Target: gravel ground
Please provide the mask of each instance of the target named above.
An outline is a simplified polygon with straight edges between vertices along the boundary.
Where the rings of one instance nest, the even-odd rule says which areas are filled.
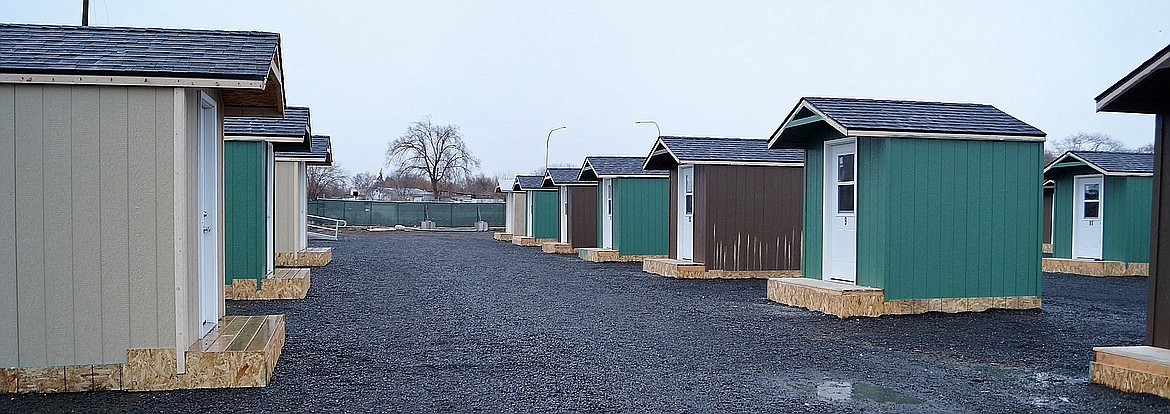
[[[762,280],[674,280],[641,273],[639,264],[595,264],[490,240],[490,234],[387,233],[344,236],[335,246],[333,264],[312,270],[313,287],[304,301],[229,302],[229,314],[287,314],[287,342],[272,383],[268,388],[136,393],[117,392],[0,396],[0,412],[125,411],[158,412],[386,411],[546,411],[1017,412],[1021,411],[1128,412],[1170,411],[1170,400],[1115,391],[1086,382],[1092,346],[1140,344],[1144,327],[1145,278],[1098,278],[1045,274],[1044,310],[992,311],[975,314],[935,314],[844,320],[767,301]]]

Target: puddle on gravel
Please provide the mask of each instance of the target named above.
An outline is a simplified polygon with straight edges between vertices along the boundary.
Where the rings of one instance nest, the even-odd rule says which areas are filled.
[[[814,387],[796,387],[804,391],[816,394],[819,398],[833,402],[845,402],[862,400],[880,403],[915,404],[921,404],[926,401],[899,392],[892,389],[862,382],[855,383],[844,381],[825,381]]]

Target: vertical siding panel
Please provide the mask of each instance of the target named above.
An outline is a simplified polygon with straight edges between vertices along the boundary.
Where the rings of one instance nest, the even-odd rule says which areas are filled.
[[[14,214],[0,221],[0,334],[0,366],[11,367],[19,365],[18,341],[19,343],[18,319],[16,226],[17,218]],[[15,92],[16,86],[0,84],[0,211],[11,212],[16,211],[16,111]]]
[[[158,347],[158,314],[157,261],[156,246],[160,245],[156,237],[156,195],[155,178],[157,161],[155,157],[156,145],[156,91],[150,88],[134,88],[129,90],[128,125],[128,151],[127,155],[129,192],[128,197],[129,222],[133,229],[133,235],[129,239],[129,250],[134,257],[129,261],[130,291],[130,343],[132,347]]]
[[[35,367],[47,365],[47,343],[45,297],[44,217],[43,148],[43,86],[21,86],[16,89],[16,138],[15,159],[17,189],[15,206],[17,250],[17,279],[19,335],[19,365]]]
[[[185,251],[188,267],[185,275],[187,303],[188,307],[186,332],[188,333],[187,342],[191,343],[198,339],[198,334],[201,326],[200,303],[200,222],[199,218],[200,210],[199,176],[200,134],[199,116],[201,105],[200,92],[195,90],[184,90],[187,103],[185,143],[185,168],[178,172],[184,176],[185,189],[183,197],[186,207],[184,213]],[[219,256],[222,265],[223,256]]]
[[[961,261],[966,255],[956,249],[958,240],[955,234],[957,229],[954,220],[957,215],[956,200],[963,195],[956,190],[955,163],[957,155],[956,147],[962,145],[962,141],[941,141],[937,143],[940,148],[940,168],[937,173],[938,183],[937,199],[941,213],[939,217],[940,221],[940,252],[939,272],[937,276],[947,281],[947,289],[950,295],[959,296],[967,296],[965,284],[970,277],[964,270],[956,266],[956,262]],[[961,278],[955,278],[954,275],[965,275]]]
[[[46,296],[47,365],[69,365],[75,363],[73,305],[73,252],[71,230],[71,105],[70,88],[61,86],[44,87],[44,172],[45,194],[44,228],[45,246]]]
[[[984,165],[987,176],[994,178],[993,185],[990,191],[986,193],[988,198],[996,201],[991,204],[992,210],[991,216],[992,220],[991,227],[993,237],[991,241],[993,252],[991,256],[992,270],[988,292],[1004,292],[1004,278],[1005,268],[1003,259],[1006,252],[1005,242],[1007,238],[1006,203],[1004,199],[1008,181],[1007,172],[995,167],[1007,165],[1007,145],[994,145],[984,144],[989,146],[993,154],[992,162]]]
[[[159,88],[155,90],[156,95],[154,184],[155,184],[155,222],[156,260],[155,264],[157,325],[158,347],[168,347],[174,344],[176,303],[175,286],[175,222],[174,218],[175,206],[174,167],[175,115],[174,89]]]
[[[803,221],[801,239],[801,260],[802,276],[817,279],[822,278],[822,251],[823,247],[822,224],[824,209],[822,203],[823,198],[824,148],[824,142],[818,142],[806,149],[804,175],[805,196],[803,204]]]
[[[74,340],[77,362],[82,363],[113,362],[103,358],[102,347],[101,247],[99,165],[99,87],[76,86],[72,88],[71,116],[72,120],[71,177],[72,185],[71,206],[73,219],[71,228],[74,266],[73,275]]]
[[[274,235],[275,241],[274,251],[279,252],[295,252],[295,222],[297,218],[295,211],[295,206],[297,202],[295,182],[296,172],[296,163],[277,161],[275,165]],[[514,202],[512,202],[512,193],[506,193],[509,202],[506,207],[514,210]]]
[[[103,358],[108,361],[123,360],[130,345],[129,330],[129,289],[128,206],[127,140],[128,128],[127,107],[128,89],[118,87],[104,87],[99,90],[100,118],[100,171],[101,249],[102,279],[101,288],[103,315],[102,327],[103,337]]]
[[[968,223],[971,218],[972,212],[967,201],[973,193],[969,187],[971,174],[969,164],[971,157],[971,147],[969,142],[956,142],[955,145],[952,174],[953,192],[957,195],[955,203],[951,204],[953,219],[954,232],[951,237],[955,239],[954,254],[954,261],[951,267],[953,272],[970,272],[975,264],[971,257],[972,247],[969,239],[972,235]],[[962,290],[966,296],[976,296],[977,288],[978,272],[975,277],[968,277],[963,281]]]

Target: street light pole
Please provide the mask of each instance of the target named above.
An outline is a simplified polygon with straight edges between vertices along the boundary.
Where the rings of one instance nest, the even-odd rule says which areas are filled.
[[[545,165],[544,165],[546,173],[548,169],[549,151],[549,145],[551,138],[551,134],[556,131],[567,128],[566,126],[561,126],[550,130],[546,138],[546,150]]]
[[[657,122],[656,122],[652,120],[645,120],[641,121],[635,121],[635,124],[652,124],[655,126],[658,133],[658,136],[661,136],[661,130]]]

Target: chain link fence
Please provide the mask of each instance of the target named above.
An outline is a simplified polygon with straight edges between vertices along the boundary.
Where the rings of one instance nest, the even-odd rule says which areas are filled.
[[[493,203],[476,203],[389,201],[347,200],[313,200],[308,202],[308,214],[345,220],[349,226],[419,226],[421,222],[428,219],[434,222],[437,227],[474,227],[477,221],[487,222],[490,227],[503,227],[505,223],[505,204],[501,202]]]

